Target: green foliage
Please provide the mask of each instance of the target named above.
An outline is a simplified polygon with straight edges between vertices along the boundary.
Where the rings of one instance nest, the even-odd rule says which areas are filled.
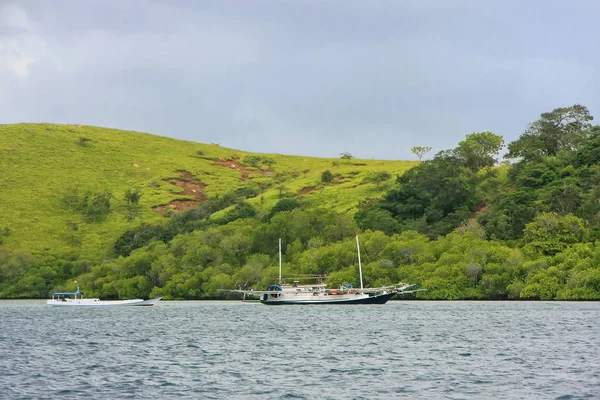
[[[551,112],[542,114],[540,119],[532,123],[523,135],[517,140],[508,145],[508,152],[505,157],[508,158],[522,158],[526,160],[532,160],[540,157],[557,155],[561,149],[571,150],[578,149],[588,134],[588,131],[591,126],[590,122],[593,118],[586,107],[577,104],[570,107],[556,108]]]
[[[138,227],[125,232],[114,242],[114,251],[117,256],[127,256],[134,250],[142,247],[154,241],[168,241],[174,237],[173,232],[170,232],[168,228],[162,225],[155,225],[143,224]]]
[[[290,198],[285,198],[278,201],[275,205],[268,213],[265,217],[265,220],[268,221],[276,214],[280,212],[286,211],[290,211],[294,209],[298,208],[302,205],[298,200]]]
[[[600,162],[600,126],[595,126],[589,129],[589,138],[583,142],[581,148],[577,150],[576,157],[578,166],[591,166]]]
[[[480,133],[475,133],[467,135],[465,140],[460,142],[455,150],[456,157],[464,163],[464,165],[473,171],[476,172],[485,167],[492,167],[496,162],[495,155],[497,155],[504,146],[504,141],[502,137],[489,132],[484,132]]]
[[[88,295],[110,298],[163,296],[169,299],[200,299],[223,298],[218,289],[240,287],[262,289],[277,280],[277,241],[283,239],[284,274],[327,274],[330,287],[343,283],[359,284],[354,233],[359,227],[365,284],[375,286],[404,281],[428,288],[414,297],[426,299],[495,299],[600,300],[600,139],[598,127],[590,127],[586,108],[575,107],[544,114],[509,150],[519,151],[520,162],[493,168],[503,138],[488,132],[470,134],[454,149],[442,152],[407,171],[409,163],[368,160],[353,164],[336,162],[336,176],[327,170],[332,160],[290,156],[253,154],[240,156],[238,151],[215,146],[187,143],[148,135],[88,127],[77,128],[76,132],[92,139],[93,145],[73,152],[75,127],[26,124],[0,127],[0,165],[4,184],[0,199],[15,210],[0,216],[0,272],[0,298],[44,298],[53,290],[71,290],[76,279]],[[191,210],[169,212],[167,218],[151,209],[174,200],[198,201]],[[377,189],[393,175],[400,176],[383,191]],[[30,195],[31,186],[39,193],[59,193],[60,197]],[[112,193],[123,194],[122,201],[113,203]],[[35,164],[45,154],[45,169]],[[527,147],[532,139],[542,147]],[[203,157],[188,157],[201,150]],[[336,185],[319,185],[328,179]],[[280,198],[294,193],[295,198]],[[278,171],[269,170],[276,163]]]
[[[256,184],[252,183],[249,183],[235,190],[234,193],[235,196],[247,199],[257,197],[261,192],[260,188]]]
[[[266,156],[259,156],[253,155],[251,156],[247,156],[242,160],[242,164],[249,167],[258,168],[262,166],[263,165],[270,167],[275,164],[276,164],[276,160],[274,158]]]
[[[98,254],[108,252],[121,234],[141,223],[153,224],[166,223],[162,210],[175,217],[190,205],[170,211],[169,204],[174,201],[203,201],[240,190],[236,197],[243,197],[261,213],[267,213],[280,198],[270,168],[274,167],[287,174],[286,187],[289,195],[318,185],[322,171],[330,167],[331,159],[270,154],[246,154],[220,146],[183,141],[142,133],[94,127],[50,124],[0,125],[0,164],[2,187],[0,202],[11,206],[11,212],[0,215],[0,226],[11,226],[11,235],[3,238],[2,250],[10,253],[44,251],[55,249],[82,251]],[[382,193],[376,191],[376,183],[362,184],[365,174],[385,169],[399,175],[414,164],[406,161],[363,160],[360,176],[345,175],[344,180],[323,189],[300,194],[303,199],[333,210],[352,213],[360,200],[367,197],[380,197]],[[86,192],[101,193],[107,189],[112,193],[110,212],[106,215],[85,217],[77,208],[78,202]],[[124,193],[133,187],[143,193],[136,208],[122,202]],[[247,155],[261,158],[256,167],[246,167],[232,160],[243,160]],[[66,221],[75,221],[83,222],[75,238]],[[355,167],[344,162],[338,169],[339,174],[345,174]],[[91,138],[91,145],[81,148],[77,142],[80,137]],[[183,187],[183,182],[194,183],[200,180],[201,187]],[[222,218],[224,211],[214,217]],[[44,160],[42,168],[38,160]]]
[[[452,154],[447,152],[440,152],[433,160],[424,162],[413,168],[398,178],[398,186],[390,190],[379,204],[382,209],[388,211],[392,217],[409,229],[427,230],[431,237],[447,234],[462,223],[470,214],[470,212],[477,203],[476,188],[479,178],[474,172],[464,166],[463,162]],[[385,216],[380,214],[381,219]]]
[[[109,190],[105,190],[102,192],[96,192],[88,191],[78,200],[77,208],[88,222],[98,222],[105,219],[111,211],[111,202],[112,194]]]
[[[357,212],[354,217],[358,226],[364,230],[370,229],[385,232],[388,236],[401,231],[401,225],[398,220],[395,219],[390,211],[386,210],[380,208],[377,202],[367,200],[361,203]]]
[[[124,199],[127,204],[137,205],[142,195],[142,194],[138,189],[134,188],[132,189],[130,188],[125,191],[124,195]]]
[[[367,175],[366,180],[372,182],[376,184],[376,188],[379,189],[381,183],[383,183],[391,179],[392,175],[387,171],[380,171]]]
[[[416,146],[411,148],[411,152],[417,156],[420,162],[421,160],[422,162],[422,157],[426,154],[430,152],[432,149],[432,147],[424,146]]]
[[[332,174],[331,171],[327,170],[325,170],[321,175],[321,182],[328,183],[332,182],[334,178],[333,172]]]
[[[589,230],[582,219],[570,214],[562,216],[552,212],[548,213],[544,212],[537,215],[534,220],[526,225],[524,235],[524,239],[526,244],[525,248],[544,255],[554,255],[562,251],[573,244],[587,241],[589,234]]]
[[[0,230],[0,244],[4,243],[3,242],[3,238],[9,236],[11,231],[10,232],[10,228],[6,226],[7,227],[1,227]]]
[[[253,206],[245,202],[237,203],[233,208],[228,211],[222,221],[222,223],[228,223],[234,221],[238,219],[246,218],[250,218],[254,217],[257,213]]]
[[[354,157],[351,153],[347,152],[342,152],[344,153],[340,153],[340,158],[347,161],[347,163],[349,163],[351,159],[355,158]]]
[[[262,157],[256,156],[246,156],[242,161],[243,164],[250,167],[254,167],[256,168],[260,166],[261,158]]]
[[[92,139],[85,137],[80,137],[77,143],[79,146],[86,147],[90,145],[93,141]]]

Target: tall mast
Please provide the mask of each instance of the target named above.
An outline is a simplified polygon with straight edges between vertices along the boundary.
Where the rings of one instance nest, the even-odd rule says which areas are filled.
[[[281,238],[279,238],[279,284],[283,283],[282,282],[282,262],[281,243]]]
[[[360,280],[360,286],[362,290],[363,288],[362,269],[361,265],[360,250],[359,243],[358,232],[356,232],[356,239],[358,255],[359,274]]]

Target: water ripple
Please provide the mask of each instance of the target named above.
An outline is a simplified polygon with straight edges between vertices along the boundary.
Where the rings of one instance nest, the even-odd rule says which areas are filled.
[[[94,309],[53,309],[38,301],[0,301],[0,397],[9,399],[67,397],[98,399],[127,398],[167,399],[172,398],[235,399],[250,398],[273,399],[359,399],[408,397],[412,399],[444,398],[449,399],[573,399],[600,398],[599,303],[497,302],[391,302],[384,306],[271,307],[240,302],[162,302],[152,308]]]

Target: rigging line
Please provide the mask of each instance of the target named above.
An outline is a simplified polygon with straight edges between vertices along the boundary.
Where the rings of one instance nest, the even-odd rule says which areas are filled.
[[[362,259],[368,262],[374,261],[372,260],[369,253],[367,250],[366,246],[366,242],[362,243],[364,244],[360,244]],[[360,235],[359,237],[359,243],[360,241]]]
[[[359,234],[359,240],[361,255],[363,265],[370,262],[374,261],[371,257],[365,246],[366,242],[360,243],[361,238]],[[353,237],[352,241],[353,255],[352,262],[354,263],[358,261],[358,255],[356,247],[355,239]]]

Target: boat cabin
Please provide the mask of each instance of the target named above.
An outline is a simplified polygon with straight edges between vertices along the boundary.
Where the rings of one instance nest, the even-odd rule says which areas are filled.
[[[83,299],[84,293],[80,291],[80,289],[78,285],[77,287],[77,291],[75,292],[56,292],[52,294],[52,300],[61,301],[66,302],[68,298],[69,299]]]

